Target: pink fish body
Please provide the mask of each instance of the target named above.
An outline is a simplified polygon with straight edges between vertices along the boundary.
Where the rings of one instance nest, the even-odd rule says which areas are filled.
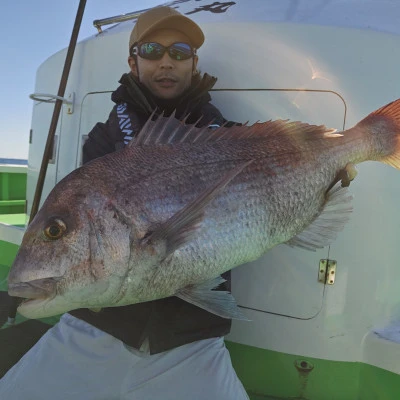
[[[177,296],[224,317],[242,318],[233,298],[228,292],[211,290],[222,282],[220,274],[244,263],[257,259],[277,244],[285,243],[313,250],[330,244],[349,218],[351,197],[347,187],[355,175],[354,165],[372,159],[400,168],[400,99],[371,114],[354,127],[339,134],[322,126],[315,126],[297,122],[271,121],[250,126],[236,126],[213,131],[187,126],[171,117],[148,122],[132,145],[87,164],[73,172],[57,184],[28,228],[9,276],[9,294],[27,299],[19,306],[19,312],[29,318],[41,318],[80,308],[99,308],[126,305],[171,296]]]

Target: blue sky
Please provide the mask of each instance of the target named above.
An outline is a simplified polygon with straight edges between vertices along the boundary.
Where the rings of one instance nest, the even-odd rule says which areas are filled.
[[[79,0],[16,0],[1,2],[2,20],[0,27],[1,46],[0,79],[0,158],[28,158],[28,138],[31,121],[33,103],[28,97],[34,90],[36,70],[43,61],[56,52],[68,46],[78,6]],[[131,12],[164,3],[162,0],[87,0],[78,41],[96,33],[96,29],[92,25],[93,20]]]

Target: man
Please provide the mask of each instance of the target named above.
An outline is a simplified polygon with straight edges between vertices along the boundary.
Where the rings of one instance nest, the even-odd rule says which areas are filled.
[[[81,309],[65,314],[57,325],[46,333],[38,343],[0,382],[0,395],[8,399],[69,399],[73,396],[80,399],[135,399],[192,400],[215,399],[222,400],[249,399],[233,368],[222,338],[230,331],[230,321],[209,313],[180,299],[173,297],[135,305],[104,309],[99,312]],[[197,70],[198,57],[195,52],[204,42],[203,31],[193,22],[170,7],[158,7],[140,15],[130,37],[128,62],[131,71],[120,79],[121,86],[112,94],[112,100],[116,103],[106,123],[98,123],[90,133],[83,150],[83,163],[124,147],[138,132],[153,111],[167,115],[174,112],[177,119],[187,118],[185,122],[216,126],[226,122],[221,114],[210,102],[209,91],[217,80],[206,74],[202,77]]]

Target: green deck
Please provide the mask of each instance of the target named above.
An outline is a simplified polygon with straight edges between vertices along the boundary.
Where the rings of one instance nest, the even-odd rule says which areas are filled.
[[[3,223],[19,227],[23,227],[27,224],[28,217],[27,215],[22,213],[23,214],[0,214],[0,222]]]
[[[5,172],[0,170],[0,214],[18,214],[25,212],[26,184],[27,178],[26,168],[18,168],[22,171],[18,172]]]
[[[25,213],[27,172],[27,168],[19,166],[17,167],[4,167],[0,166],[0,223],[20,227],[24,227],[28,221],[28,217]],[[15,244],[0,240],[0,291],[7,291],[7,277],[9,269],[17,253],[19,246]],[[58,321],[57,317],[44,319],[44,321],[53,324]],[[17,323],[21,322],[26,319],[17,314]]]
[[[27,168],[20,166],[16,167],[4,166],[0,166],[0,223],[21,227],[25,226],[27,219],[25,212],[27,177]],[[10,265],[15,257],[18,247],[17,245],[0,240],[0,290],[5,290],[5,279]]]
[[[400,399],[400,375],[369,365],[357,362],[342,362],[312,358],[276,352],[235,343],[227,342],[226,344],[230,352],[233,364],[238,375],[252,400],[281,400],[285,399],[298,400],[395,400]]]

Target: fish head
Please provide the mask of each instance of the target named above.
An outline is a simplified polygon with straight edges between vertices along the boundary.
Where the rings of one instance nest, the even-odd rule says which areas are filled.
[[[21,245],[10,271],[8,279],[8,289],[11,296],[24,298],[18,309],[19,313],[29,318],[41,318],[59,314],[80,308],[99,308],[106,304],[112,305],[118,287],[124,279],[128,265],[130,249],[129,239],[131,228],[119,218],[115,218],[115,212],[108,196],[100,190],[94,191],[89,189],[87,184],[82,184],[79,179],[70,179],[65,182],[61,181],[53,190],[25,232]]]

